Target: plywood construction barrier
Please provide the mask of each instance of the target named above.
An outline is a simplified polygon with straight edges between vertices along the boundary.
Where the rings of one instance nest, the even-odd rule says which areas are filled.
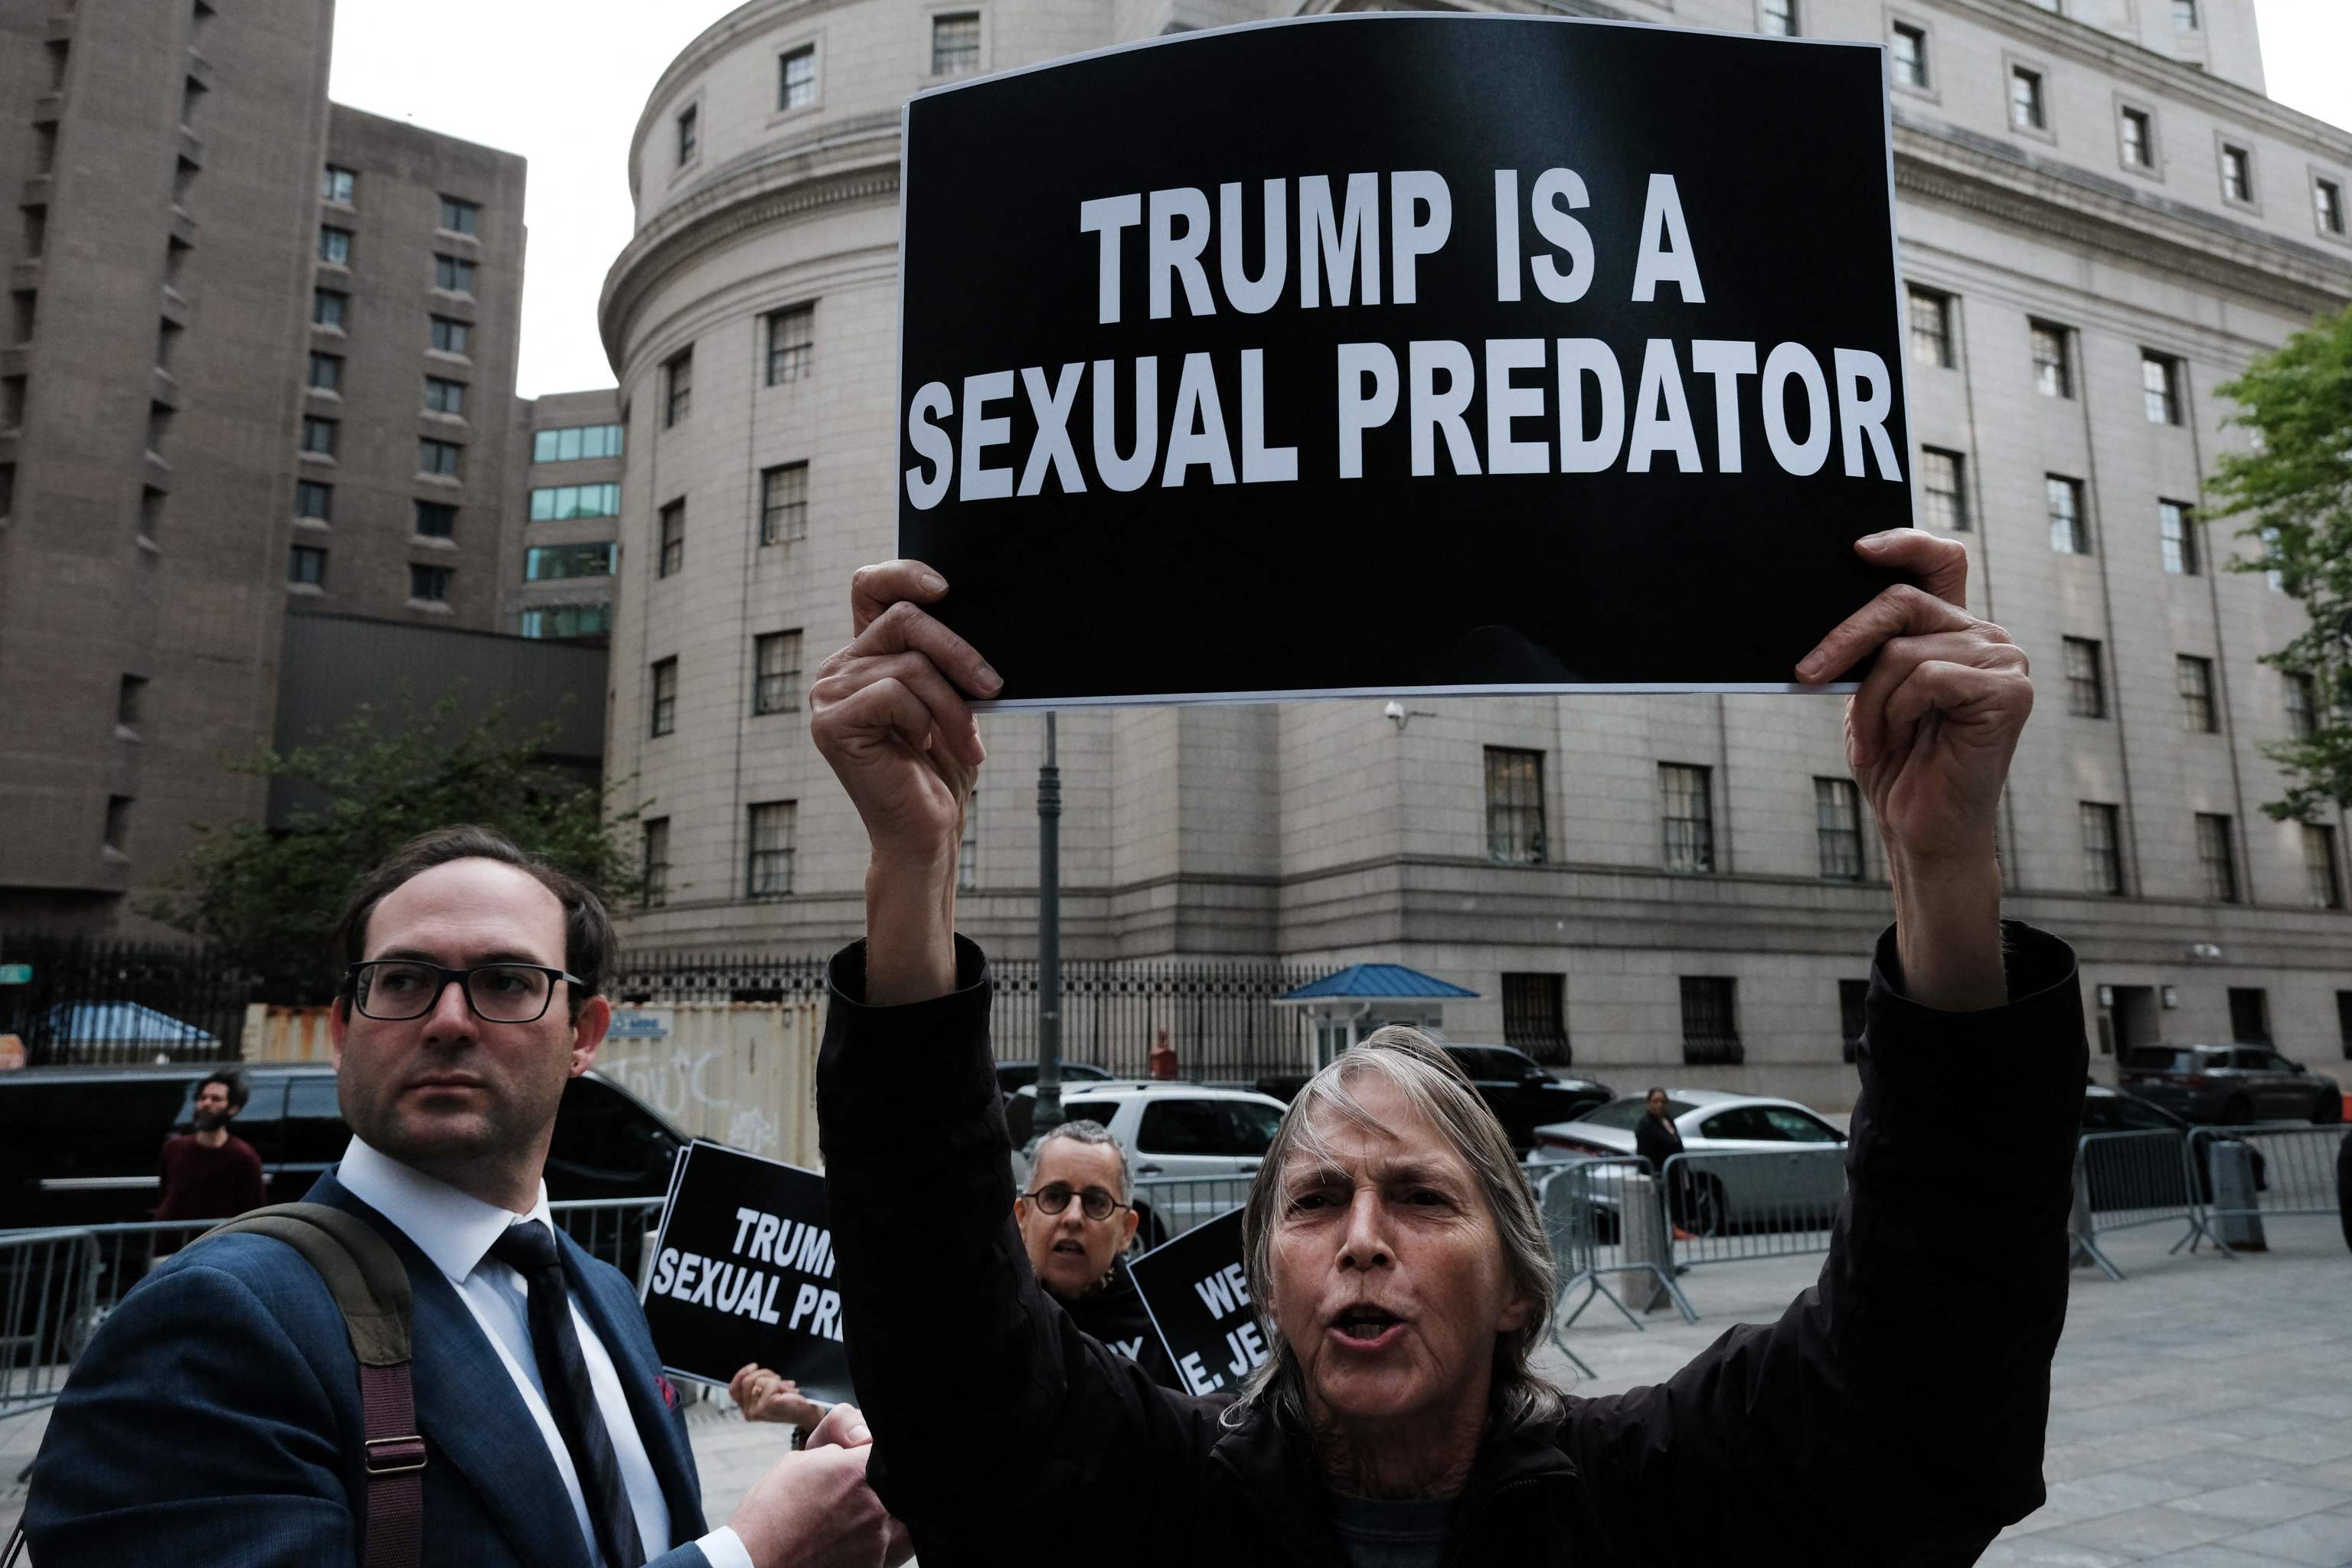
[[[821,1035],[821,1007],[814,999],[782,1003],[689,1003],[618,1007],[596,1067],[689,1136],[711,1138],[742,1150],[812,1169],[819,1168],[815,1102],[815,1068]]]

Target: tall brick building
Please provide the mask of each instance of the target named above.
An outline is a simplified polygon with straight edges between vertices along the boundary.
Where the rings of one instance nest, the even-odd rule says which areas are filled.
[[[1891,48],[1899,237],[1909,292],[1913,465],[1922,521],[1969,543],[1976,608],[2005,623],[2034,658],[2041,698],[2002,818],[2011,908],[2077,943],[2099,1040],[2270,1038],[2309,1058],[2352,1041],[2352,920],[2344,910],[2343,824],[2273,824],[2260,809],[2280,788],[2259,748],[2311,721],[2311,695],[2257,661],[2292,634],[2299,610],[2262,578],[2221,570],[2240,545],[2193,510],[2218,453],[2242,447],[2214,386],[2352,291],[2352,136],[2267,100],[2251,0],[1558,0],[1497,8],[1881,41]],[[1609,1076],[1851,1099],[1841,1048],[1888,900],[1874,829],[1844,779],[1835,702],[1781,699],[1581,697],[1445,702],[1398,722],[1376,701],[1068,714],[1061,721],[1066,951],[1098,958],[1222,954],[1401,960],[1479,991],[1446,1020],[1459,1038],[1507,1038]],[[941,5],[751,0],[676,58],[646,104],[630,155],[638,233],[609,273],[601,313],[626,427],[609,765],[636,779],[662,900],[628,921],[635,943],[820,949],[858,927],[864,852],[857,823],[808,741],[802,693],[815,663],[847,637],[846,575],[892,548],[898,105],[934,82],[1196,26],[1288,14],[1277,0],[1148,0],[1095,8],[1020,0]],[[1036,720],[996,720],[967,851],[962,923],[1003,952],[1034,942]]]

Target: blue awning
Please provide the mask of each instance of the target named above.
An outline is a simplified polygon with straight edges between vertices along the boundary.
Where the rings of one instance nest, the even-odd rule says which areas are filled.
[[[1277,1005],[1324,1001],[1355,1001],[1445,1000],[1475,998],[1480,994],[1397,963],[1357,963],[1327,977],[1293,989],[1278,999]]]

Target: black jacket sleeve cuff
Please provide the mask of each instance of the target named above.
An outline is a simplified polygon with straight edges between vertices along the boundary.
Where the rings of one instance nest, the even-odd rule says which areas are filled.
[[[844,1148],[868,1138],[892,1143],[992,1111],[999,1092],[989,1044],[992,980],[984,954],[974,942],[957,936],[955,989],[939,997],[889,1007],[866,1004],[866,944],[862,940],[839,950],[828,965],[829,1001],[818,1071],[822,1133],[829,1152],[842,1140]]]

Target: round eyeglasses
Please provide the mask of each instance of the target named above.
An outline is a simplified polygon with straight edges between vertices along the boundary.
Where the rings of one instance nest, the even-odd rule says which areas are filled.
[[[1106,1220],[1117,1211],[1132,1205],[1115,1200],[1108,1191],[1098,1186],[1090,1186],[1078,1193],[1063,1183],[1055,1183],[1036,1191],[1022,1194],[1046,1215],[1057,1215],[1066,1211],[1074,1197],[1078,1199],[1084,1217],[1095,1221]]]
[[[457,984],[474,1014],[485,1022],[522,1024],[539,1021],[548,1010],[557,983],[585,984],[566,972],[545,966],[509,963],[480,965],[468,969],[452,969],[420,961],[382,960],[352,963],[347,970],[353,1005],[362,1016],[379,1021],[407,1021],[432,1012],[447,984]]]

